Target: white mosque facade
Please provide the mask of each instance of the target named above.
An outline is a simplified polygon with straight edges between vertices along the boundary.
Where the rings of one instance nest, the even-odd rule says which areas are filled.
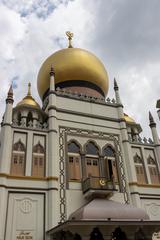
[[[64,239],[104,240],[119,239],[123,240],[140,239],[158,239],[158,233],[160,229],[160,142],[153,117],[149,113],[149,125],[151,129],[152,139],[141,139],[140,134],[142,130],[140,124],[136,123],[131,117],[124,113],[117,82],[114,79],[114,87],[115,95],[112,100],[106,97],[109,85],[108,76],[104,66],[96,56],[85,50],[72,47],[70,42],[69,48],[60,50],[51,55],[41,66],[38,76],[38,91],[42,101],[42,109],[32,96],[30,83],[28,87],[28,92],[21,102],[14,104],[12,86],[10,87],[6,101],[6,107],[1,125],[0,140],[0,240],[18,239],[47,240],[55,239],[59,240]]]

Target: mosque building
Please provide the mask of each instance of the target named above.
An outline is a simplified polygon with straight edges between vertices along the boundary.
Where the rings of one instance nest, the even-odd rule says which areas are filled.
[[[117,81],[114,78],[114,86],[115,98],[111,99],[107,97],[109,81],[107,72],[103,64],[94,54],[83,49],[72,47],[72,33],[68,32],[69,46],[54,53],[45,60],[39,71],[37,81],[38,92],[42,102],[42,108],[32,96],[31,86],[29,82],[27,95],[18,103],[14,104],[13,90],[11,85],[6,100],[6,106],[1,125],[0,140],[0,240],[50,240],[54,239],[59,240],[103,240],[133,240],[160,239],[160,142],[156,128],[156,124],[150,112],[149,115],[149,125],[151,129],[152,139],[141,138],[140,134],[142,130],[141,125],[124,112]]]

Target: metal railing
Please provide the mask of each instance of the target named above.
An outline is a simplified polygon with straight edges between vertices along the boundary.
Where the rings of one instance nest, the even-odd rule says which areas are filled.
[[[82,187],[83,193],[85,193],[90,190],[105,190],[114,191],[116,190],[116,186],[115,185],[114,180],[106,178],[107,177],[96,177],[92,176],[87,178],[82,181]]]

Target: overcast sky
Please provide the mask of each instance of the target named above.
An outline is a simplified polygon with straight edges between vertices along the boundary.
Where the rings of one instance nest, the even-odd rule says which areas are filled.
[[[69,0],[0,0],[0,81],[1,85],[0,90],[0,120],[5,109],[5,99],[10,83],[13,82],[15,104],[23,98],[27,90],[27,85],[29,81],[32,83],[32,92],[37,101],[41,102],[37,92],[37,73],[43,61],[56,50],[67,47],[67,41],[65,35],[66,30],[74,32],[73,46],[77,47],[84,48],[92,52],[102,60],[107,70],[110,81],[110,88],[108,96],[114,98],[113,85],[113,77],[117,79],[120,89],[121,99],[123,103],[125,112],[139,122],[144,130],[143,136],[150,137],[150,130],[148,126],[148,111],[151,111],[157,123],[157,127],[160,133],[160,123],[157,116],[156,109],[156,102],[160,95],[160,0]]]

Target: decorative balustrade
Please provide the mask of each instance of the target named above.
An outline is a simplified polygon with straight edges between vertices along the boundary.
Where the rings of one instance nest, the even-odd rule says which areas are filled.
[[[110,98],[105,99],[104,97],[98,97],[90,96],[86,94],[75,92],[69,91],[69,90],[67,91],[64,89],[57,88],[56,90],[56,94],[62,96],[66,96],[71,97],[77,99],[83,100],[91,102],[106,104],[106,103],[111,104],[116,104],[116,100],[114,99],[111,100]]]
[[[128,138],[131,143],[135,143],[146,144],[154,144],[153,140],[150,138],[147,139],[146,137],[142,138],[140,136],[133,138],[129,135]]]
[[[48,124],[46,122],[42,123],[41,123],[37,120],[36,122],[35,119],[33,123],[33,121],[31,121],[27,123],[26,124],[26,120],[22,118],[20,122],[20,124],[17,119],[13,119],[12,126],[14,127],[27,128],[35,130],[39,130],[46,131],[48,128]]]
[[[116,188],[116,186],[113,180],[111,179],[109,179],[105,177],[94,177],[92,176],[87,178],[82,181],[82,190],[84,194],[89,191],[91,190],[91,191],[93,190],[95,194],[96,190],[97,192],[100,191],[106,192],[111,193],[109,192],[117,191]]]

